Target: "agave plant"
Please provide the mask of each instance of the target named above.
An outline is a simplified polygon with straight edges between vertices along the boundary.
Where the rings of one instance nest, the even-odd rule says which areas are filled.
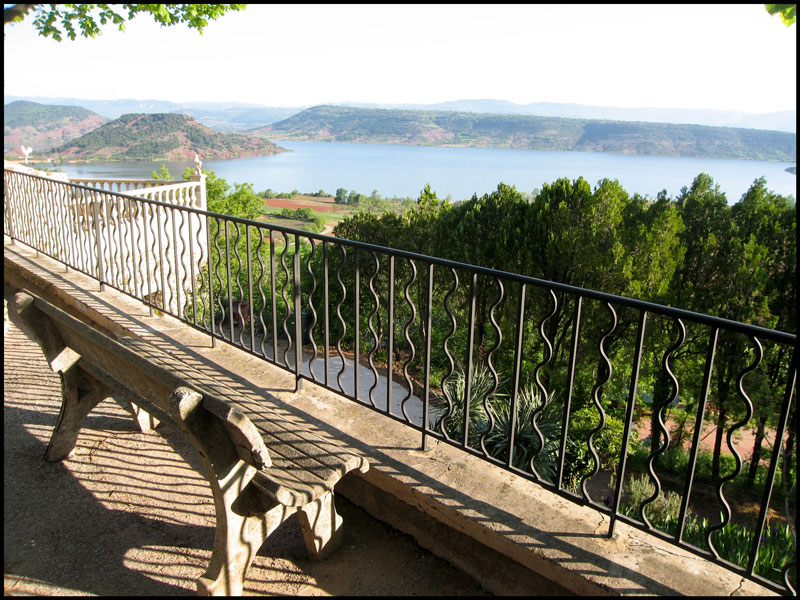
[[[555,481],[557,472],[561,426],[559,409],[552,402],[536,413],[542,406],[542,397],[535,386],[528,384],[520,390],[517,399],[514,426],[512,466],[531,473],[531,459],[536,473],[542,478],[551,483]],[[511,401],[491,403],[490,409],[494,417],[494,427],[485,436],[484,443],[492,455],[507,462],[510,444],[511,418]],[[542,437],[535,432],[534,421]]]
[[[477,365],[472,374],[469,403],[465,402],[467,377],[463,366],[459,363],[455,368],[453,374],[447,378],[442,386],[442,392],[434,395],[434,402],[445,411],[437,420],[434,425],[434,429],[442,431],[452,439],[459,441],[463,440],[464,426],[465,406],[468,406],[469,420],[468,445],[478,447],[480,442],[480,438],[488,427],[489,421],[483,401],[489,396],[487,404],[492,405],[501,401],[505,394],[496,392],[489,397],[490,392],[495,386],[495,380],[488,368],[481,364]],[[498,376],[497,389],[501,389],[505,382],[504,377]]]
[[[469,421],[468,444],[476,448],[480,447],[481,439],[489,455],[503,461],[507,461],[510,444],[511,418],[511,401],[507,393],[498,391],[490,395],[495,383],[492,373],[483,365],[478,365],[473,371],[469,402],[465,403],[466,387],[466,374],[463,366],[458,365],[442,387],[442,393],[435,396],[435,402],[446,411],[435,423],[435,429],[443,431],[452,439],[459,441],[463,439],[465,406],[469,407]],[[531,458],[535,470],[541,477],[551,482],[555,480],[557,469],[561,423],[558,409],[552,405],[545,406],[537,415],[542,403],[541,397],[535,386],[528,384],[519,391],[516,404],[516,419],[514,423],[514,447],[512,465],[518,469],[531,472]],[[497,389],[501,390],[507,381],[501,376],[497,383]],[[534,419],[544,441],[544,446],[534,428]],[[448,410],[448,397],[453,406]]]

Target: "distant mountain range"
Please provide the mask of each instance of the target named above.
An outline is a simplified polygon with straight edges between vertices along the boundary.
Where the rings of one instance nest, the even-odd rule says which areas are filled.
[[[245,135],[220,133],[201,125],[190,116],[164,113],[148,114],[125,114],[102,126],[59,147],[40,154],[35,157],[67,162],[78,161],[192,160],[196,151],[204,160],[239,158],[270,155],[287,151],[266,140]]]
[[[480,114],[469,112],[373,109],[335,106],[321,106],[310,108],[283,121],[249,131],[254,135],[276,140],[302,140],[423,145],[512,148],[546,150],[607,152],[625,154],[761,160],[791,162],[796,160],[796,135],[784,132],[738,128],[678,124],[576,119],[520,115]]]
[[[647,108],[598,107],[577,104],[540,102],[522,105],[501,100],[477,99],[473,100],[459,100],[434,104],[383,104],[347,102],[330,104],[337,106],[368,108],[447,111],[609,120],[692,124],[796,132],[796,111],[784,111],[769,113],[748,113],[737,111]],[[263,105],[231,102],[221,103],[199,102],[178,103],[156,100],[92,100],[64,98],[4,96],[4,104],[17,100],[25,100],[53,105],[72,105],[84,107],[109,119],[114,119],[126,113],[178,113],[191,115],[200,123],[219,131],[239,131],[264,126],[281,121],[310,107],[310,105],[295,107],[271,107]]]
[[[4,150],[16,148],[23,144],[37,150],[45,150],[62,144],[97,128],[109,120],[87,109],[76,106],[54,106],[25,101],[17,101],[4,106]]]
[[[45,105],[27,101],[14,101],[4,107],[4,140],[6,149],[28,144],[39,152],[58,146],[50,154],[59,160],[161,160],[193,158],[195,150],[205,159],[235,158],[273,154],[284,150],[265,140],[295,139],[299,140],[586,151],[631,154],[784,161],[796,161],[796,136],[791,133],[770,130],[622,120],[603,120],[446,110],[394,109],[329,106],[310,107],[276,122],[261,126],[268,119],[263,110],[246,105],[196,104],[193,110],[207,120],[227,118],[226,128],[235,123],[238,128],[254,122],[260,125],[235,133],[222,133],[202,124],[194,116],[177,113],[129,112],[110,122],[85,107],[60,105]],[[172,103],[129,101],[95,101],[106,105],[104,110],[136,103],[137,108],[153,109]],[[474,109],[496,101],[471,101]]]
[[[521,105],[501,100],[461,100],[432,104],[371,104],[346,102],[335,105],[366,108],[435,110],[446,111],[542,116],[601,120],[636,121],[659,123],[692,124],[712,126],[763,129],[796,133],[796,111],[782,111],[765,114],[705,109],[624,108],[618,107],[601,107],[567,103],[552,103],[544,102]]]
[[[51,105],[67,105],[84,107],[108,119],[116,119],[124,114],[137,113],[167,113],[186,114],[192,116],[201,124],[221,132],[241,131],[280,121],[300,111],[305,107],[284,108],[242,103],[210,103],[202,102],[178,103],[156,100],[90,100],[69,98],[26,97],[4,96],[4,104],[19,100],[24,100]]]

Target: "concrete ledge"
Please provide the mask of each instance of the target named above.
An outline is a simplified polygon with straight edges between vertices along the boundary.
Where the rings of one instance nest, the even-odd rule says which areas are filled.
[[[335,491],[399,530],[414,536],[419,544],[466,571],[495,594],[666,595],[726,596],[731,595],[775,595],[768,589],[661,540],[618,522],[614,538],[607,539],[608,517],[589,508],[577,505],[536,485],[447,445],[433,441],[430,451],[420,451],[420,433],[307,381],[295,395],[293,375],[220,341],[214,349],[208,336],[169,317],[149,317],[145,305],[109,288],[101,293],[97,282],[20,246],[5,244],[4,253],[4,282],[13,287],[27,289],[112,336],[139,336],[159,346],[177,344],[182,357],[231,379],[248,394],[276,397],[292,412],[318,423],[321,428],[342,432],[351,444],[369,458],[371,468],[366,474],[351,473],[340,482]]]

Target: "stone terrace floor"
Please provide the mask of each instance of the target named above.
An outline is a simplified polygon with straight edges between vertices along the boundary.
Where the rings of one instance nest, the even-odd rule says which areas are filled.
[[[214,511],[210,488],[192,460],[191,448],[179,455],[167,442],[168,438],[180,448],[183,440],[162,426],[156,434],[137,433],[127,412],[110,398],[91,413],[80,436],[74,458],[59,464],[48,464],[42,458],[60,407],[60,381],[48,366],[38,346],[13,324],[4,339],[4,595],[194,595],[195,581],[207,567],[214,538]],[[375,519],[338,495],[336,505],[345,522],[345,539],[341,548],[324,562],[311,561],[307,556],[298,524],[292,518],[267,540],[250,569],[245,595],[486,595],[477,582],[456,568],[417,545],[412,538]]]

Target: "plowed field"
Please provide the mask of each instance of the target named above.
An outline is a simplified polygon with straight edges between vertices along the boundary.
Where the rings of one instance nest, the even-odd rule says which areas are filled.
[[[265,200],[266,205],[270,207],[295,209],[302,208],[309,208],[318,212],[331,212],[336,209],[336,205],[333,201],[333,197],[326,197],[320,198],[312,196],[299,195],[292,199],[287,199],[269,198]]]

